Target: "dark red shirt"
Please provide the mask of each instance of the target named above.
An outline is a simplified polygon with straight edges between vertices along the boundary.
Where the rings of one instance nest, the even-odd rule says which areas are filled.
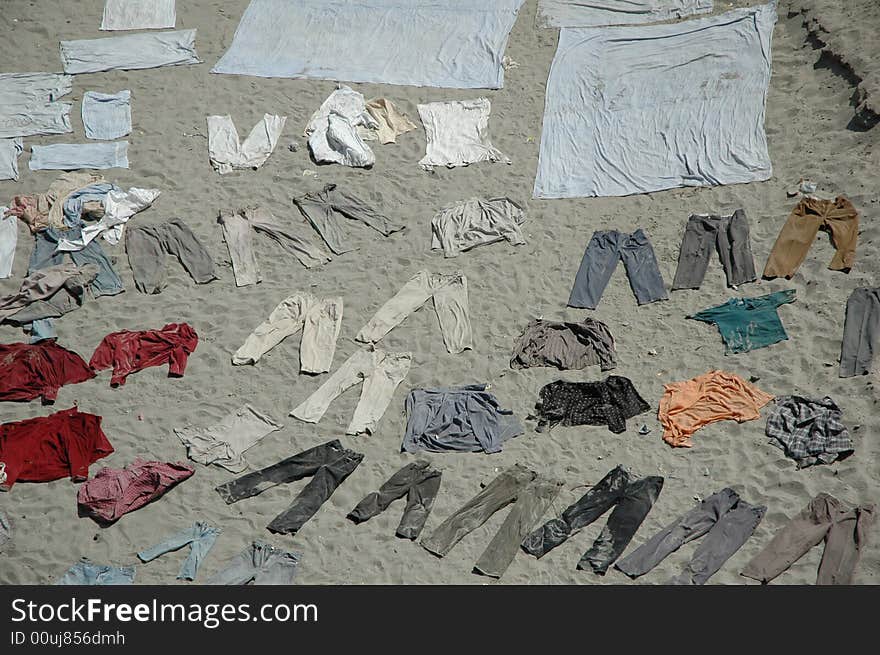
[[[58,389],[66,384],[79,383],[92,378],[95,374],[78,354],[62,347],[52,340],[45,340],[35,344],[17,343],[0,345],[0,400],[28,401],[41,396],[44,404],[50,404],[56,400]]]
[[[191,326],[185,323],[165,325],[161,330],[135,331],[124,330],[107,335],[99,345],[92,356],[89,365],[95,372],[112,367],[111,386],[119,386],[124,384],[128,375],[146,368],[169,363],[169,376],[181,377],[184,373],[188,357],[196,348],[198,341],[198,336]]]

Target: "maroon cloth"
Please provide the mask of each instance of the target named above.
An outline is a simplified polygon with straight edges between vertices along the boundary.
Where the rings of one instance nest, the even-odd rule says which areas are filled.
[[[41,396],[44,404],[50,404],[56,400],[58,389],[66,384],[79,383],[92,378],[96,375],[79,355],[58,345],[55,341],[46,340],[35,344],[17,343],[0,345],[0,400],[28,401]]]
[[[75,407],[46,416],[0,425],[0,463],[5,464],[6,481],[0,484],[0,490],[8,491],[16,481],[33,482],[47,482],[68,476],[75,481],[87,479],[89,465],[113,452],[113,448],[101,428],[101,417],[79,411]]]
[[[93,370],[98,371],[112,367],[111,387],[125,384],[127,376],[142,369],[169,363],[169,376],[183,376],[188,357],[196,348],[198,341],[198,336],[191,326],[185,323],[165,325],[161,330],[135,331],[124,330],[107,335],[98,346],[89,363]]]
[[[101,522],[109,523],[115,521],[125,514],[140,508],[165,494],[171,488],[194,474],[194,468],[184,463],[168,463],[156,461],[147,461],[137,458],[123,469],[101,468],[96,475],[81,486],[78,493],[78,504],[82,512]]]

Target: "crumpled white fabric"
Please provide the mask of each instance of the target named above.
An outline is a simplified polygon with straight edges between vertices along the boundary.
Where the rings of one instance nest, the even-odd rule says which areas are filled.
[[[375,155],[363,139],[360,129],[375,130],[379,129],[379,123],[368,113],[364,96],[345,85],[340,85],[324,102],[312,116],[304,132],[308,139],[309,147],[316,162],[321,163],[336,163],[353,167],[367,167],[375,164]]]
[[[427,141],[426,154],[419,163],[424,169],[429,170],[434,166],[458,167],[482,161],[511,163],[509,158],[491,144],[488,135],[488,121],[491,109],[491,103],[486,97],[471,100],[438,102],[417,105],[419,114],[425,128]]]
[[[150,206],[160,194],[159,189],[148,189],[132,187],[126,192],[121,190],[110,191],[104,201],[104,216],[96,223],[84,226],[81,232],[81,238],[73,240],[60,239],[56,251],[77,251],[82,249],[99,235],[103,234],[104,239],[112,245],[118,244],[122,237],[125,223],[135,214]]]
[[[260,167],[273,152],[287,119],[286,116],[265,114],[263,118],[252,130],[247,138],[241,143],[238,133],[230,116],[207,116],[209,157],[213,167],[221,174],[226,174],[235,169],[255,169]]]
[[[5,206],[0,206],[0,279],[11,277],[12,270],[17,243],[18,231],[18,219],[14,216],[3,216],[8,208]]]

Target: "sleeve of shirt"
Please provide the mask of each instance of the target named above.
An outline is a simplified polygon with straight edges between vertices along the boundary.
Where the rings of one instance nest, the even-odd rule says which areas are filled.
[[[605,404],[605,414],[609,430],[613,433],[618,434],[623,433],[626,429],[626,419],[624,414],[618,406],[613,403]]]
[[[770,306],[774,307],[778,307],[784,304],[793,303],[796,299],[796,289],[790,289],[773,293],[768,296],[768,301],[770,301]]]
[[[188,353],[183,346],[178,346],[173,348],[170,355],[169,370],[169,375],[177,377],[182,377],[184,374],[188,358]]]
[[[89,362],[89,367],[93,370],[97,371],[106,369],[113,366],[113,347],[110,338],[111,335],[107,335],[100,343],[93,354]]]
[[[726,310],[726,307],[722,305],[706,309],[691,315],[685,316],[687,318],[708,323],[715,323],[719,317],[723,315]]]

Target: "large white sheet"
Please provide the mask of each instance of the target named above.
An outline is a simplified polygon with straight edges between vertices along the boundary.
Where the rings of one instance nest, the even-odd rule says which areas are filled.
[[[588,2],[581,0],[538,0],[537,24],[542,27],[584,27],[629,24],[641,24],[669,20],[709,12],[713,9],[713,0],[592,0]]]
[[[766,94],[771,72],[771,37],[776,18],[776,2],[761,6],[736,10],[714,16],[677,23],[633,27],[563,28],[548,80],[538,170],[534,191],[535,198],[620,196],[686,186],[703,186],[761,181],[771,177],[771,165],[764,128]]]
[[[502,88],[504,74],[502,59],[509,35],[523,0],[251,0],[236,31],[231,45],[211,72],[269,77],[307,78],[453,88]]]

